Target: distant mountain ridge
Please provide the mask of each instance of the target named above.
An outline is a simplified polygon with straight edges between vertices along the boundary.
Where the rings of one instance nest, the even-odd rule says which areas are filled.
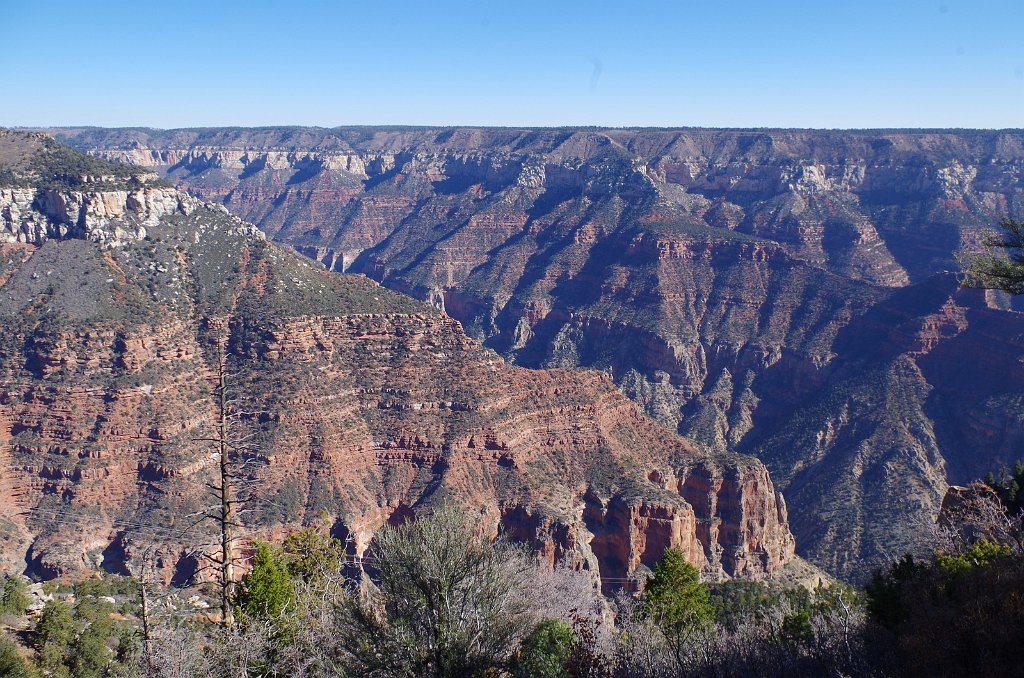
[[[838,574],[853,575],[920,542],[922,527],[935,517],[948,482],[963,482],[1016,457],[1024,443],[1021,318],[1002,295],[957,289],[953,251],[974,246],[981,231],[1003,216],[1024,217],[1024,130],[890,130],[886,131],[412,128],[232,128],[192,130],[98,129],[56,130],[58,136],[89,152],[153,169],[192,193],[220,202],[268,234],[337,270],[359,272],[446,309],[472,336],[525,367],[586,366],[604,370],[656,419],[707,444],[754,453],[766,462],[795,508],[793,525],[802,553]]]
[[[251,129],[232,128],[197,130],[66,130],[60,135],[81,147],[138,164],[169,169],[179,178],[205,173],[197,189],[223,171],[223,189],[243,170],[250,176],[261,170],[282,171],[296,188],[317,169],[336,170],[377,185],[385,174],[418,171],[421,178],[446,177],[448,183],[437,187],[450,195],[456,187],[453,176],[471,182],[475,168],[483,168],[490,184],[483,187],[489,193],[518,184],[543,190],[551,200],[585,190],[591,196],[603,188],[599,183],[560,185],[559,178],[575,164],[585,163],[590,173],[602,168],[622,181],[633,181],[637,193],[662,191],[660,197],[698,222],[781,241],[795,255],[851,277],[887,284],[901,284],[907,278],[918,280],[936,270],[936,262],[952,267],[951,253],[965,237],[962,228],[987,224],[993,215],[1012,211],[1024,156],[1024,131],[932,131],[858,132],[787,130],[637,130],[509,129],[273,128]],[[323,245],[339,251],[360,245],[351,227],[361,225],[358,215],[329,224],[336,232],[319,234]],[[268,208],[261,225],[268,233],[287,224],[284,241],[300,227],[324,227],[294,212],[285,219]],[[961,226],[947,238],[948,250],[936,252],[937,225]],[[872,264],[843,260],[843,251],[855,247],[860,254],[876,248]],[[929,210],[922,214],[885,214],[889,209],[907,202]],[[232,199],[241,208],[252,181],[233,191]],[[688,196],[682,205],[664,192],[682,188]]]

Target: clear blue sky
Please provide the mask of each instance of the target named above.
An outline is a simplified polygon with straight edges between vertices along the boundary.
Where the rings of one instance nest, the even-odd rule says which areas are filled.
[[[196,0],[164,1],[0,0],[0,125],[204,126],[293,124],[330,126],[352,124],[864,127],[1024,127],[1024,0],[818,0],[814,1],[726,0],[609,3],[568,1],[468,2],[439,0],[354,2]]]

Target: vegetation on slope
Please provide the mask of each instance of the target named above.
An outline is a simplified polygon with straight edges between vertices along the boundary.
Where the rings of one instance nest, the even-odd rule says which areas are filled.
[[[140,627],[141,610],[132,594],[139,582],[125,579],[87,580],[75,586],[75,602],[48,601],[41,617],[24,618],[24,604],[17,602],[5,622],[23,630],[0,646],[0,660],[12,675],[119,676],[459,676],[668,678],[678,676],[808,676],[1017,675],[1017,650],[1023,639],[1024,551],[992,532],[969,538],[962,522],[953,523],[932,558],[916,560],[908,556],[876,575],[863,592],[837,584],[812,590],[742,580],[709,585],[676,549],[667,550],[640,593],[621,592],[614,601],[602,598],[588,577],[579,572],[539,570],[526,552],[502,539],[487,541],[467,516],[444,505],[433,514],[404,525],[385,528],[362,558],[348,554],[343,544],[312,527],[289,536],[279,545],[255,542],[248,570],[234,596],[237,623],[225,632],[213,617],[173,592],[151,590],[147,638]],[[1008,515],[986,504],[963,519]],[[11,577],[4,591],[24,589],[19,578]],[[153,605],[152,600],[177,600],[177,607]]]
[[[82,190],[97,191],[124,190],[141,186],[144,181],[138,168],[83,153],[42,134],[28,134],[0,129],[0,187],[37,188],[43,190]],[[150,175],[144,179],[148,185],[170,185]]]
[[[1001,495],[979,482],[962,493],[960,501],[943,507],[939,547],[929,558],[915,558],[909,555],[875,574],[866,587],[868,613],[873,623],[873,640],[879,654],[888,658],[889,665],[900,675],[961,676],[965,675],[1020,676],[1019,650],[1024,640],[1024,520],[1015,506],[1016,498],[1006,485],[998,485]]]

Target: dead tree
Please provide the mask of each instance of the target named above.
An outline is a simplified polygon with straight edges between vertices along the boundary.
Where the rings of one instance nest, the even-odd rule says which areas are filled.
[[[152,628],[146,574],[146,568],[151,556],[153,546],[149,545],[145,550],[142,556],[138,579],[140,603],[141,610],[140,615],[142,628],[143,646],[143,661],[146,677],[150,678],[155,675],[152,658],[151,630]]]
[[[235,623],[232,605],[235,583],[235,566],[237,559],[235,544],[239,537],[238,532],[242,526],[239,520],[240,511],[235,507],[249,500],[238,491],[238,482],[243,475],[244,453],[247,448],[247,437],[239,435],[232,427],[242,413],[236,410],[237,401],[230,396],[232,374],[228,371],[225,327],[214,340],[216,345],[213,397],[215,407],[214,422],[214,435],[196,440],[214,444],[218,461],[216,482],[206,484],[215,499],[215,505],[207,507],[199,520],[210,520],[216,523],[219,534],[219,555],[203,554],[218,571],[221,620],[224,627],[229,628]]]
[[[232,481],[230,450],[228,439],[228,407],[226,357],[222,345],[218,358],[218,377],[217,393],[218,415],[217,440],[219,455],[219,488],[220,512],[219,519],[221,542],[221,604],[222,622],[226,628],[234,623],[231,602],[234,578],[233,528],[234,528]]]

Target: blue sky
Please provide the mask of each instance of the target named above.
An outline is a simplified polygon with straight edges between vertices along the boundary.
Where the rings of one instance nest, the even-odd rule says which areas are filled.
[[[0,125],[202,126],[295,124],[329,126],[353,124],[788,127],[1024,127],[1024,0],[874,0],[647,2],[491,2],[349,2],[194,0],[163,2],[0,0]]]

